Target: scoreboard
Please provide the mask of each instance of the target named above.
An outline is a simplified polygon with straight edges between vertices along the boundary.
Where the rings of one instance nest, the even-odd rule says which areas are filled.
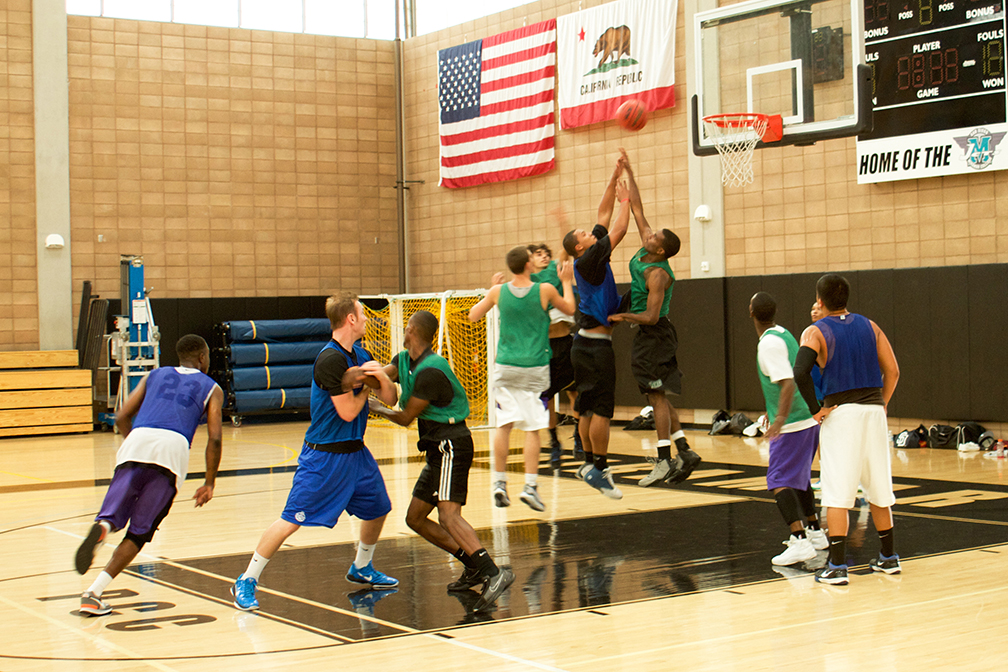
[[[1005,0],[864,0],[865,62],[871,67],[873,76],[874,130],[858,137],[858,183],[870,183],[1004,169],[1008,168],[1008,133],[1005,42],[1006,28]]]

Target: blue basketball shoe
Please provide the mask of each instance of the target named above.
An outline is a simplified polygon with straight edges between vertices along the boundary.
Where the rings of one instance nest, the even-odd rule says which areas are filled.
[[[352,564],[346,575],[347,581],[365,586],[369,586],[378,590],[387,590],[395,588],[399,585],[398,580],[383,573],[373,568],[373,564],[370,561],[365,567],[359,568]]]
[[[616,487],[613,481],[611,473],[609,468],[600,471],[597,467],[592,466],[584,476],[585,482],[598,490],[605,496],[611,499],[622,499],[622,493],[620,489]]]
[[[245,611],[250,611],[259,609],[259,604],[256,598],[257,580],[250,577],[246,578],[243,573],[236,581],[230,590],[234,598],[234,605],[239,609]]]

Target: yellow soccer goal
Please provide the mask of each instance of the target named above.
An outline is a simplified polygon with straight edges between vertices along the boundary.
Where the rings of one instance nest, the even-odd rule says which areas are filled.
[[[406,324],[415,311],[427,310],[439,318],[439,332],[433,349],[447,360],[466,392],[470,408],[469,427],[489,426],[492,422],[492,404],[490,399],[488,362],[493,363],[496,343],[495,331],[496,309],[484,319],[472,324],[468,319],[469,310],[486,294],[483,290],[469,291],[448,291],[440,293],[362,296],[368,320],[363,344],[377,361],[386,364],[403,348],[403,333]],[[487,338],[490,323],[491,339]]]

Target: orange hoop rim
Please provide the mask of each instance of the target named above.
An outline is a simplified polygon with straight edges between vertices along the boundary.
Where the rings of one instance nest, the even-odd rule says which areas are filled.
[[[770,120],[770,116],[765,114],[757,113],[725,113],[721,114],[709,115],[703,118],[704,122],[716,125],[721,128],[732,127],[738,127],[744,125],[752,127],[761,121],[768,124]]]

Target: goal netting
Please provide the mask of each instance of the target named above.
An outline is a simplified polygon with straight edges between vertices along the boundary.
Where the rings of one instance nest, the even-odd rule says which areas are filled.
[[[448,291],[441,293],[361,296],[368,319],[363,345],[377,361],[387,365],[395,355],[403,349],[403,333],[409,318],[418,310],[427,310],[439,318],[439,332],[434,343],[434,350],[448,361],[453,371],[466,391],[470,408],[469,427],[490,426],[493,420],[492,392],[488,386],[490,368],[495,358],[496,334],[496,308],[486,318],[474,323],[468,320],[469,311],[486,293],[482,290]],[[372,421],[384,422],[388,421],[372,414]]]

